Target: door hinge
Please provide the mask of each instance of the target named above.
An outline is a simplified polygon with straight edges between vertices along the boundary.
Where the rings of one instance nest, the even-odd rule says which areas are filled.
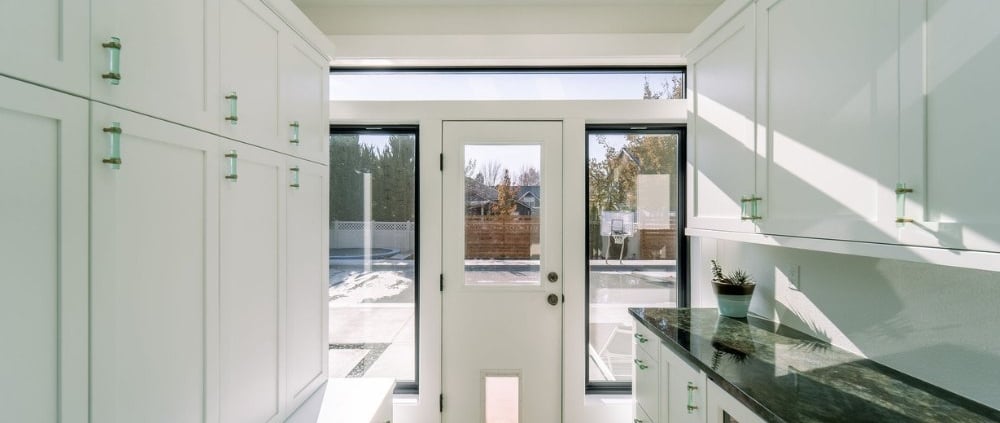
[[[443,171],[443,153],[439,155],[439,166],[441,171]]]
[[[439,412],[442,412],[443,414],[443,394],[440,394],[439,397]]]
[[[443,274],[440,274],[439,280],[440,286],[439,288],[441,292],[443,292],[444,284]]]

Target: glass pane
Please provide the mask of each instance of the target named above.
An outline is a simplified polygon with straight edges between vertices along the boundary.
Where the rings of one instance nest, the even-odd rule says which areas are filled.
[[[541,281],[539,272],[541,245],[540,233],[541,203],[541,145],[520,144],[516,145],[466,145],[464,150],[465,168],[465,285],[510,286],[539,285]]]
[[[631,382],[633,320],[627,313],[628,307],[676,307],[677,187],[676,159],[678,135],[674,133],[624,133],[617,134],[588,134],[588,260],[589,308],[588,383]]]
[[[330,192],[330,311],[329,315],[330,377],[392,377],[401,382],[415,382],[415,326],[416,195],[415,134],[360,133],[331,135]]]
[[[485,423],[519,423],[519,388],[520,376],[485,376],[484,385],[484,405]]]
[[[646,71],[632,71],[624,70],[611,72],[393,72],[333,72],[330,76],[330,101],[398,101],[463,100],[493,101],[498,100],[627,100],[650,99],[684,99],[684,70]]]

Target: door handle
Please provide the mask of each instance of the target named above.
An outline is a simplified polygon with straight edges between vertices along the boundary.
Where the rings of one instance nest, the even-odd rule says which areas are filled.
[[[559,296],[553,293],[554,294],[549,294],[547,298],[547,302],[551,305],[556,306],[559,302]]]

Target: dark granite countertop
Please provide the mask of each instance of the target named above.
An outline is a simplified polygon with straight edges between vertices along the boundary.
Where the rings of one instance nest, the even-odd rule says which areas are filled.
[[[892,369],[786,327],[758,318],[736,319],[720,316],[716,309],[630,308],[629,313],[663,340],[664,344],[699,366],[709,378],[768,422],[979,422],[1000,421],[1000,412]]]

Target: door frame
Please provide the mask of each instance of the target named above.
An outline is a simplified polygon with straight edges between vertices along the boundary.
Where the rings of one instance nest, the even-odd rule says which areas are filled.
[[[420,172],[419,178],[421,227],[419,275],[422,287],[419,355],[420,391],[417,395],[397,395],[394,399],[394,419],[400,423],[440,421],[441,305],[439,279],[441,272],[442,220],[431,216],[441,216],[442,174],[439,167],[442,142],[442,121],[448,120],[563,120],[563,197],[567,204],[583,204],[585,196],[586,125],[612,122],[622,124],[685,124],[687,119],[687,100],[616,100],[612,101],[399,101],[389,102],[367,101],[338,101],[330,103],[331,123],[375,126],[394,124],[419,125],[419,135],[423,148],[419,148]],[[587,363],[577,347],[585,348],[585,297],[582,284],[565,284],[563,290],[566,300],[563,305],[563,420],[584,423],[598,423],[629,420],[632,412],[631,398],[623,395],[598,396],[586,394],[583,367]],[[585,222],[585,207],[563,207],[563,242],[569,245],[585,245],[584,232],[579,230]],[[583,252],[563,248],[563,280],[582,280],[586,271]]]

